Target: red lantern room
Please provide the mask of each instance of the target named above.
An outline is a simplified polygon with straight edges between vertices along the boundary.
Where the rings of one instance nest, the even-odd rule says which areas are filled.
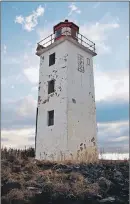
[[[78,40],[77,36],[78,38],[79,28],[76,24],[72,23],[74,22],[70,22],[67,20],[63,21],[65,22],[61,22],[54,26],[53,29],[55,36],[55,41],[58,40],[64,36],[70,36],[76,40]]]
[[[96,55],[95,50],[95,43],[94,43],[81,34],[79,32],[79,27],[75,24],[73,22],[69,22],[68,20],[63,21],[65,22],[61,22],[54,26],[53,29],[53,34],[50,35],[44,39],[39,42],[37,46],[37,51],[36,53],[39,57],[44,50],[45,52],[45,48],[49,46],[54,43],[54,45],[56,41],[63,38],[66,40],[67,39],[69,40],[68,37],[72,38],[76,41],[73,41],[83,46],[88,48],[89,50],[93,52],[94,55]],[[66,35],[67,37],[66,39],[65,37]]]

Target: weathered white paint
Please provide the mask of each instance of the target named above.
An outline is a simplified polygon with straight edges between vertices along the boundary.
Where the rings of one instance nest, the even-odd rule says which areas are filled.
[[[91,55],[78,47],[71,43],[67,42],[69,48],[68,53],[69,58],[68,61],[68,139],[69,137],[68,143],[68,147],[72,152],[73,153],[77,153],[77,150],[80,150],[80,147],[84,149],[88,147],[93,146],[93,142],[91,142],[92,138],[94,137],[96,144],[96,119],[95,100],[94,85],[93,68],[93,64],[92,55]],[[77,57],[78,53],[84,57],[84,73],[78,71],[78,64]],[[87,58],[91,59],[90,60],[90,65],[87,65]],[[73,103],[72,98],[76,99],[76,103]]]
[[[38,105],[38,118],[37,125],[36,148],[36,159],[52,159],[56,160],[73,159],[77,159],[77,152],[79,149],[81,154],[86,151],[81,148],[85,149],[89,147],[93,147],[95,145],[90,141],[93,137],[97,145],[96,132],[96,122],[95,99],[94,87],[93,72],[93,62],[92,58],[95,54],[77,43],[75,40],[71,40],[68,36],[64,38],[54,43],[45,49],[42,53],[40,57],[39,92],[40,101]],[[54,110],[54,126],[47,126],[47,112],[50,110]],[[78,71],[78,53],[84,57],[84,73]],[[55,79],[55,90],[54,94],[48,95],[48,81],[54,79]],[[49,55],[55,52],[56,60],[55,64],[49,67]],[[87,58],[91,59],[90,60],[90,65],[87,65]]]

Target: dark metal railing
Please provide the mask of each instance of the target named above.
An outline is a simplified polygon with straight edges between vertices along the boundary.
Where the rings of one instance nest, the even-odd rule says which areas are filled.
[[[61,33],[61,36],[70,36],[77,41],[77,42],[85,47],[86,47],[90,50],[94,52],[96,51],[95,47],[95,43],[94,43],[90,40],[81,34],[79,33],[78,32],[77,36],[72,35],[71,31],[67,30],[67,31]],[[43,46],[44,48],[47,47],[56,41],[55,34],[52,34],[50,35],[36,44],[38,44],[38,46]]]

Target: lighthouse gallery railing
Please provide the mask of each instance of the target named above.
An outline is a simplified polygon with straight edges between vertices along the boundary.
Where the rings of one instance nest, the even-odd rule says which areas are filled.
[[[76,37],[72,36],[71,32],[69,31],[64,31],[66,32],[62,32],[61,36],[70,36],[74,39],[78,41],[78,43],[79,43],[84,46],[88,48],[90,50],[94,52],[96,51],[95,48],[95,43],[94,43],[90,40],[81,34],[79,32]],[[52,34],[50,35],[36,44],[41,45],[44,47],[47,47],[53,43],[55,42],[55,34]]]

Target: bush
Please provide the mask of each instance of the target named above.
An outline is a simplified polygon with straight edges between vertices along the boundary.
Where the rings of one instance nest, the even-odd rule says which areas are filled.
[[[16,158],[25,159],[30,158],[28,157],[33,157],[31,158],[35,157],[35,152],[34,147],[33,149],[32,147],[27,149],[25,148],[24,150],[9,148],[10,149],[4,148],[2,148],[1,151],[1,159],[6,159],[11,162],[14,162]]]

